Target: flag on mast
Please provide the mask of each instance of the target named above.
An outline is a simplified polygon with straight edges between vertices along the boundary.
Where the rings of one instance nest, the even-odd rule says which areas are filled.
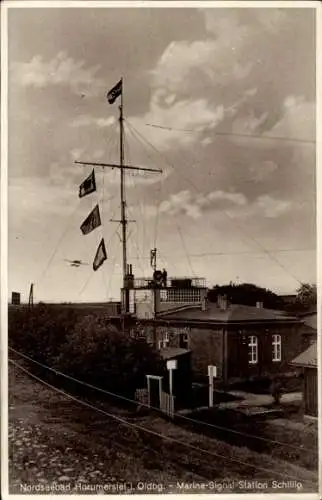
[[[80,198],[92,193],[92,192],[96,191],[96,186],[94,169],[93,169],[91,174],[87,177],[79,187],[79,198]]]
[[[122,82],[123,84],[122,78],[107,94],[106,96],[109,103],[109,104],[113,104],[118,97],[122,94]]]
[[[86,235],[93,231],[96,228],[101,225],[101,220],[100,216],[99,207],[97,204],[92,211],[85,220],[80,227],[81,230],[84,235]]]
[[[102,265],[105,260],[107,260],[107,256],[104,239],[102,237],[102,239],[98,247],[93,263],[93,270],[95,271]]]

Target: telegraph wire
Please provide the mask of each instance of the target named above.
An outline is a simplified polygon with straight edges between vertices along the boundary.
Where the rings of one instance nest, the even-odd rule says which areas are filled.
[[[155,410],[161,410],[146,404],[132,399],[106,390],[88,383],[75,378],[37,361],[9,346],[8,349],[29,361],[55,373],[86,387],[96,390],[104,394],[138,405]],[[280,445],[291,449],[300,450],[297,446],[263,437],[250,434],[225,427],[191,418],[176,412],[174,412],[174,416],[178,417],[185,420],[220,430],[262,441]],[[301,448],[301,451],[306,451],[311,452],[312,450]]]
[[[136,259],[139,263],[139,267],[144,275],[145,272],[142,266],[141,259],[139,241],[138,235],[138,231],[136,231],[136,239],[132,238],[133,247],[135,246],[137,258]],[[139,208],[140,212],[140,216],[143,222],[145,220],[144,205],[140,199],[138,203]],[[133,173],[133,176],[127,176],[128,187],[135,187],[134,178],[137,174]],[[130,149],[126,135],[124,141],[128,154],[128,164],[131,165]],[[134,218],[134,212],[133,207],[127,206],[128,215]],[[143,224],[143,229],[144,233],[143,238],[143,252],[145,248],[145,224]],[[128,238],[130,241],[131,232],[128,233]]]
[[[193,275],[195,276],[195,273],[194,273],[192,264],[187,251],[183,236],[179,226],[174,218],[174,222],[179,234],[183,248],[184,251],[186,256],[187,261]],[[150,145],[154,150],[158,152],[159,156],[161,154],[151,143],[141,136],[141,134],[133,127],[131,123],[127,121],[129,125],[129,126],[133,132],[139,139],[144,146],[142,139]],[[174,167],[172,165],[167,162],[168,165],[175,171]],[[158,205],[158,212],[159,214],[159,209],[160,207]]]
[[[80,205],[80,201],[79,199],[77,204],[69,214],[67,217],[67,222],[64,229],[62,234],[57,243],[42,273],[39,278],[34,282],[39,285],[45,276],[53,260],[57,253],[58,249],[71,227],[71,220],[73,216],[76,212]]]
[[[211,130],[214,136],[233,136],[245,138],[249,138],[267,140],[275,140],[307,144],[316,144],[315,140],[302,139],[298,138],[294,138],[278,136],[265,136],[257,134],[248,134],[232,132],[224,132],[216,131]],[[204,131],[202,130],[184,129],[180,129],[158,125],[156,124],[145,123],[146,126],[165,130],[170,131],[176,131],[181,132],[194,133],[198,134]]]
[[[156,213],[155,219],[154,236],[154,247],[156,247],[157,237],[158,228],[159,214],[160,205],[161,201],[162,181],[159,183],[158,194],[158,199]],[[128,121],[126,121],[125,124],[127,129],[129,133],[136,142],[142,142],[135,134]],[[152,163],[156,163],[155,162],[145,147],[145,151],[147,156]],[[143,226],[144,236],[144,243],[145,241],[145,225]],[[145,249],[145,244],[144,247]]]
[[[219,256],[242,255],[260,255],[264,252],[248,251],[243,251],[239,252],[206,252],[202,253],[190,254],[190,257],[194,257],[196,258],[200,257],[215,256]],[[315,252],[316,250],[317,249],[309,248],[297,249],[293,248],[295,249],[279,249],[269,250],[270,253],[283,253],[304,252]],[[175,255],[178,259],[182,257],[184,257],[180,255]],[[144,257],[142,258],[149,261],[149,257]],[[175,256],[171,256],[172,259]],[[132,257],[132,259],[135,258],[136,257]]]
[[[223,210],[218,210],[223,214],[234,224],[236,228],[238,228],[241,234],[245,236],[251,241],[257,245],[262,251],[264,253],[272,260],[290,276],[300,285],[302,285],[302,281],[297,278],[297,276],[291,272],[273,255],[262,246],[255,238],[248,234],[240,224],[237,224],[233,217],[227,212]],[[154,146],[145,138],[134,128],[132,124],[129,125],[135,130],[136,134],[140,136],[145,142],[162,156],[170,167],[175,171],[175,168],[170,164],[165,156]],[[200,193],[199,188],[192,182],[190,178],[182,174],[182,175],[193,187],[196,191]]]
[[[59,389],[33,374],[30,371],[23,367],[13,360],[9,359],[9,362],[20,369],[39,382],[56,392],[78,403],[113,419],[126,426],[134,429],[138,431],[142,431],[160,438],[166,441],[178,444],[202,453],[231,462],[234,462],[254,469],[263,472],[270,474],[277,475],[284,478],[287,477],[298,482],[298,477],[285,473],[280,473],[271,469],[268,469],[258,466],[236,459],[201,448],[195,445],[186,443],[171,437],[146,428],[134,423],[128,421],[123,418],[108,412],[89,403],[75,397],[66,392]],[[305,482],[315,487],[317,484],[310,481]]]

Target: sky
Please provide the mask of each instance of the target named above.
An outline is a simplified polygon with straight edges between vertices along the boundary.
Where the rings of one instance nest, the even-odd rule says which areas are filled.
[[[127,214],[130,220],[128,234],[128,258],[137,277],[151,275],[149,250],[158,247],[158,267],[167,269],[169,276],[205,276],[208,285],[249,282],[271,289],[277,293],[294,293],[302,282],[316,283],[315,45],[315,10],[311,8],[129,8],[9,8],[8,15],[8,247],[9,291],[19,291],[25,301],[33,282],[35,301],[100,301],[119,298],[122,266],[120,225],[110,219],[120,219],[119,171],[96,169],[97,193],[78,199],[78,187],[92,169],[74,164],[75,160],[109,162],[119,162],[118,100],[111,106],[105,94],[123,77],[126,164],[164,170],[160,173],[126,173]],[[88,235],[82,235],[80,225],[98,201],[104,224]],[[92,269],[92,262],[102,236],[106,244],[108,259],[95,273]],[[68,259],[81,259],[86,265],[77,268],[69,266]]]

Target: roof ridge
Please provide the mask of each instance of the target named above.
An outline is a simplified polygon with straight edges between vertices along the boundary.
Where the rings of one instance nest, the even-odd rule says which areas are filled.
[[[180,312],[184,310],[191,309],[199,309],[199,307],[201,311],[200,304],[197,305],[193,304],[194,305],[191,304],[182,306],[172,308],[168,310],[158,312],[157,315],[159,316],[163,316],[169,314],[175,313],[176,312]]]

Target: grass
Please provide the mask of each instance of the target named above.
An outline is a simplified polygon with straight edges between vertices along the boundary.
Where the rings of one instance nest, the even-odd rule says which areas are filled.
[[[312,471],[318,471],[318,433],[317,426],[304,424],[300,404],[288,404],[280,407],[282,411],[281,417],[277,418],[269,416],[251,417],[242,414],[230,409],[215,408],[192,412],[188,417],[203,422],[199,424],[182,419],[177,419],[176,423],[192,430],[237,446],[244,447],[246,442],[248,448],[256,452],[269,454],[273,457],[284,460],[296,465]],[[256,439],[256,436],[273,441],[277,441],[293,447],[284,446]],[[230,430],[248,434],[249,438],[230,431]],[[210,425],[221,427],[227,430],[214,427]],[[296,421],[298,425],[290,425]]]

